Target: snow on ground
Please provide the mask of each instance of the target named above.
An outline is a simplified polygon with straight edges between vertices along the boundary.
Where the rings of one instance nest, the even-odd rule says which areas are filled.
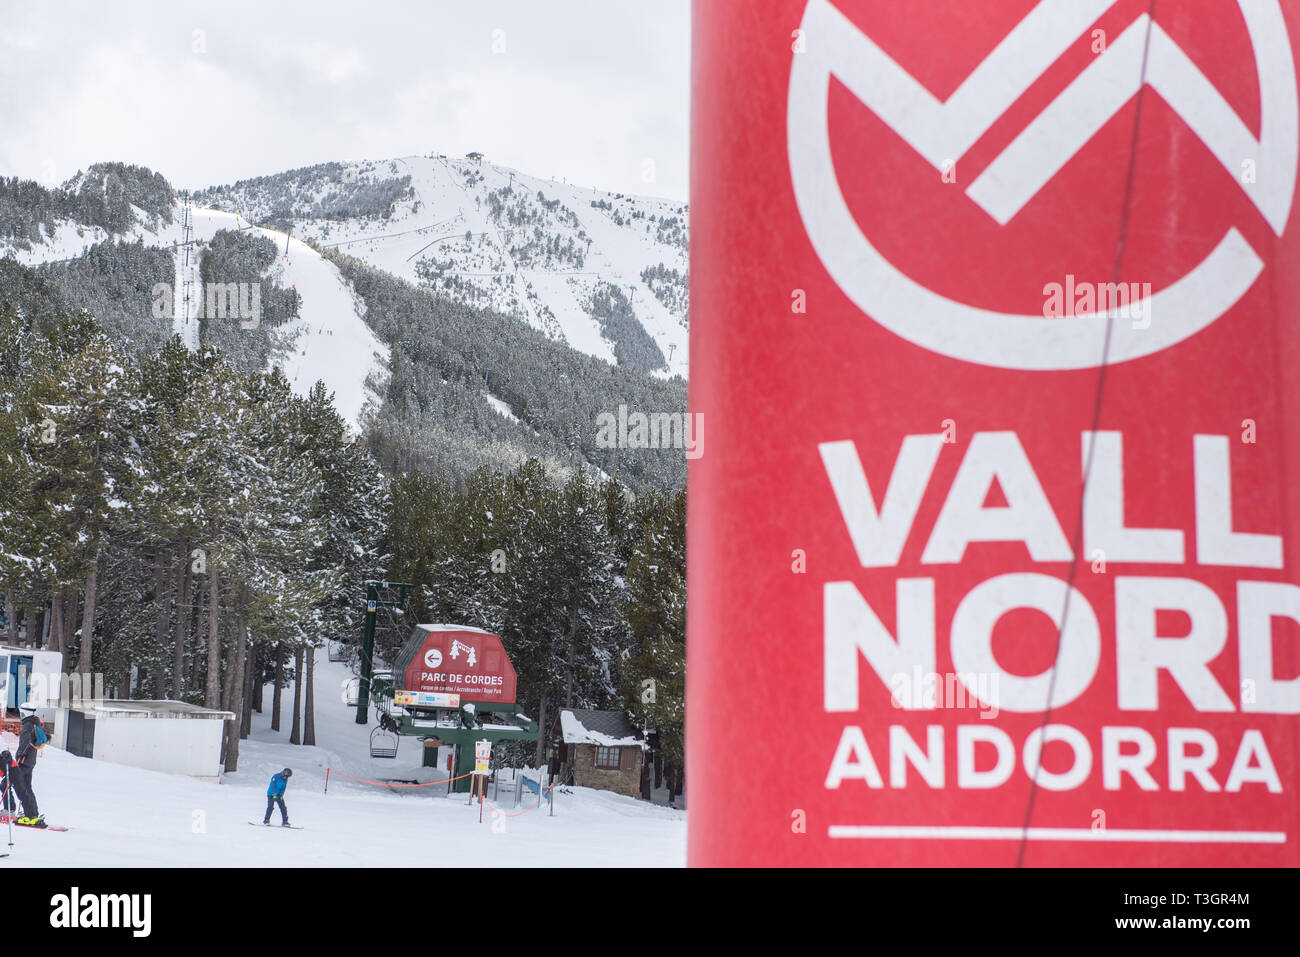
[[[335,392],[335,404],[341,415],[356,425],[367,402],[378,403],[379,398],[366,384],[367,375],[388,369],[390,349],[375,336],[363,319],[364,305],[335,266],[309,247],[273,230],[259,228],[259,232],[275,240],[281,250],[288,243],[288,252],[280,258],[284,266],[284,282],[297,290],[302,297],[301,317],[288,329],[297,331],[296,346],[281,365],[295,391],[305,393],[319,379]]]
[[[187,348],[195,350],[199,349],[199,312],[204,298],[200,290],[199,254],[196,247],[191,243],[175,246],[172,251],[175,267],[173,286],[173,331],[180,336]],[[185,204],[181,211],[183,233],[192,222],[193,211],[191,205]]]
[[[355,725],[355,708],[346,708],[340,694],[350,673],[343,664],[327,662],[322,652],[316,666],[316,747],[289,746],[288,692],[282,732],[270,731],[271,687],[265,691],[265,713],[253,715],[253,734],[241,744],[239,771],[224,775],[221,785],[76,757],[48,746],[42,751],[33,784],[47,821],[73,828],[61,834],[14,827],[12,857],[0,860],[0,868],[49,866],[94,867],[363,866],[367,867],[592,866],[683,866],[685,862],[685,813],[602,791],[574,787],[557,792],[554,818],[541,809],[516,808],[505,782],[495,803],[505,815],[493,821],[492,808],[466,805],[466,795],[448,795],[446,787],[404,788],[370,785],[331,774],[328,793],[323,793],[327,766],[370,780],[445,781],[446,774],[420,767],[420,744],[413,738],[402,739],[397,760],[370,759],[368,749],[370,726]],[[252,827],[246,822],[261,821],[269,776],[286,765],[294,770],[286,796],[291,821],[304,830]]]
[[[511,421],[518,422],[520,421],[505,401],[495,396],[488,392],[482,392],[483,396],[488,403],[497,413]]]
[[[82,255],[92,246],[110,238],[109,234],[100,227],[83,225],[67,221],[59,221],[52,230],[42,225],[43,242],[33,244],[27,249],[6,246],[3,251],[5,255],[11,256],[22,265],[33,266],[48,262],[62,261],[76,258]]]

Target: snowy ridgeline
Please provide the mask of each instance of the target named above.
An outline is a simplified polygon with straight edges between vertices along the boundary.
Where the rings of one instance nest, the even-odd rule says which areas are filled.
[[[406,788],[376,786],[349,779],[337,771],[367,780],[439,781],[446,775],[420,767],[420,743],[415,739],[402,740],[396,761],[371,760],[368,756],[369,727],[355,724],[355,710],[344,706],[339,691],[350,675],[343,664],[317,661],[316,747],[289,746],[288,731],[271,732],[269,714],[254,714],[253,733],[241,746],[240,772],[225,775],[221,785],[76,757],[48,746],[42,753],[33,781],[42,810],[52,824],[71,826],[67,833],[41,833],[15,828],[13,853],[5,866],[172,866],[176,867],[267,866],[463,867],[502,866],[683,866],[685,862],[685,813],[601,791],[573,787],[557,793],[554,817],[542,809],[519,813],[528,802],[516,808],[508,786],[503,783],[494,803],[506,814],[495,816],[487,805],[480,825],[478,806],[466,806],[467,795],[448,795],[446,787]],[[287,765],[295,770],[285,797],[292,822],[303,830],[248,827],[262,819],[269,776]],[[324,794],[326,768],[335,768]],[[12,735],[5,735],[4,747],[13,748]]]
[[[325,164],[202,191],[195,201],[285,228],[291,223],[295,234],[468,304],[512,315],[583,352],[610,362],[630,363],[661,376],[686,375],[688,363],[687,308],[687,209],[684,203],[650,197],[615,194],[528,175],[481,160],[432,155],[375,162]]]

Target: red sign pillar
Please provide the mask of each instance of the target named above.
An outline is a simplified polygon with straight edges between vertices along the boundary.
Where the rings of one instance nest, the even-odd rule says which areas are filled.
[[[709,446],[689,466],[688,766],[691,864],[1300,865],[1300,499],[1300,233],[1295,216],[1299,14],[1274,2],[1148,4],[1123,0],[920,0],[707,0],[694,7],[691,410],[709,420]]]

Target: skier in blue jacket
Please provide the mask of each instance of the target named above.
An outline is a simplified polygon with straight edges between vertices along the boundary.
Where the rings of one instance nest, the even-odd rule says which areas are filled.
[[[287,810],[283,797],[287,786],[287,779],[292,776],[292,769],[286,768],[273,775],[270,781],[267,793],[268,800],[263,824],[269,824],[273,808],[278,804],[279,809],[282,819],[282,826],[289,826]]]

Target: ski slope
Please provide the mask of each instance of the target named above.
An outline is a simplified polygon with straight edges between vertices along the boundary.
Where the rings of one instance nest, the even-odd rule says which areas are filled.
[[[303,299],[299,319],[280,327],[295,339],[289,354],[277,361],[296,393],[304,396],[319,379],[335,394],[335,408],[356,428],[368,403],[377,405],[381,398],[366,382],[373,375],[378,382],[386,377],[391,350],[365,325],[363,303],[334,266],[309,247],[283,233],[251,225],[240,214],[178,205],[173,225],[145,237],[145,242],[172,248],[177,261],[177,283],[182,282],[185,259],[184,216],[189,216],[193,244],[207,243],[219,230],[251,230],[272,240],[280,254],[271,274],[278,285],[296,290]],[[177,331],[191,348],[197,344],[196,312],[199,297],[191,296],[188,317],[176,311]],[[188,276],[197,285],[196,258],[191,254]],[[173,291],[179,300],[182,294],[179,287]]]
[[[283,731],[270,731],[271,687],[265,690],[266,714],[253,714],[253,734],[241,744],[239,771],[224,775],[221,785],[77,757],[47,746],[42,752],[32,783],[48,822],[73,828],[67,832],[41,832],[14,827],[10,858],[0,860],[0,870],[30,867],[126,867],[337,866],[341,867],[632,866],[685,866],[685,813],[602,791],[574,787],[557,793],[554,817],[543,808],[514,807],[509,789],[503,784],[494,803],[502,812],[494,819],[492,808],[466,804],[466,795],[448,795],[445,785],[407,789],[369,784],[332,774],[325,794],[325,773],[328,766],[357,778],[444,781],[446,774],[420,767],[420,744],[404,738],[396,761],[371,760],[368,752],[369,726],[358,726],[340,695],[349,671],[321,657],[316,666],[316,747],[289,746],[288,710],[292,688],[286,689]],[[261,822],[270,774],[287,766],[294,770],[286,795],[291,822],[303,830],[250,827],[248,821]],[[12,734],[3,745],[13,749]],[[9,838],[0,826],[0,842]]]

